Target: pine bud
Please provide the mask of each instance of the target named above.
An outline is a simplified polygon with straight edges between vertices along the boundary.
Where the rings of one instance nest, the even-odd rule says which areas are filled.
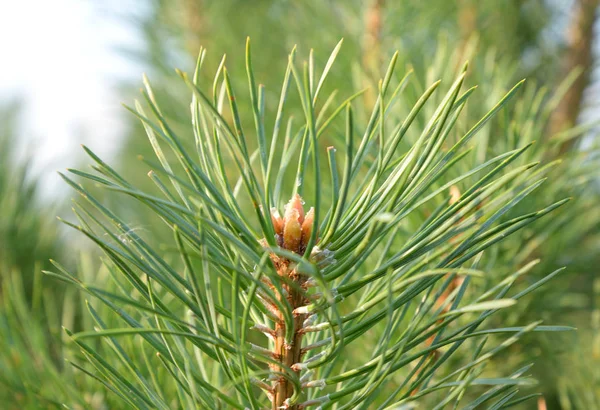
[[[311,207],[306,215],[304,220],[302,224],[302,242],[304,248],[307,245],[310,239],[312,233],[314,221],[314,208]]]
[[[283,235],[283,244],[285,249],[298,253],[299,253],[302,236],[302,229],[300,221],[300,215],[297,209],[289,207],[286,211],[284,220]]]
[[[283,219],[277,209],[273,207],[270,211],[271,220],[274,229],[277,245],[285,249],[302,255],[305,251],[313,231],[314,221],[314,208],[310,208],[307,214],[304,213],[302,198],[296,193],[290,200],[286,206]]]
[[[298,212],[298,220],[301,225],[304,220],[304,215],[303,202],[301,197],[296,193],[291,199],[287,205],[285,210],[284,223],[286,218],[289,218],[288,214],[295,210]]]
[[[278,235],[283,235],[283,219],[280,215],[278,210],[274,207],[272,207],[271,210],[271,218],[275,233]]]

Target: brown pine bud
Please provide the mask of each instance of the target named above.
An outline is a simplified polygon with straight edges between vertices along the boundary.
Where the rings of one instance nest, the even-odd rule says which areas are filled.
[[[283,235],[283,219],[280,215],[278,210],[275,207],[271,208],[271,218],[275,233],[278,235]]]
[[[291,199],[287,205],[285,210],[284,223],[285,225],[285,219],[288,218],[288,214],[294,210],[298,211],[298,220],[301,225],[304,220],[304,211],[303,207],[302,198],[296,193]]]
[[[300,215],[297,209],[288,206],[284,220],[283,235],[283,245],[285,249],[298,253],[300,252],[300,247],[302,236],[302,227],[300,221]]]
[[[302,247],[305,247],[308,243],[310,239],[312,233],[314,221],[314,208],[311,207],[306,215],[304,220],[302,224]]]

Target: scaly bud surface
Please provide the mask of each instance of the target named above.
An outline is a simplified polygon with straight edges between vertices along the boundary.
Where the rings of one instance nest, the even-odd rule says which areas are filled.
[[[286,299],[293,312],[293,339],[285,341],[286,327],[283,313],[278,311],[275,303],[268,303],[267,308],[274,308],[275,324],[274,329],[262,329],[263,333],[267,332],[274,340],[274,349],[271,355],[279,361],[270,365],[274,378],[272,389],[274,409],[287,406],[291,410],[297,410],[297,405],[289,405],[289,401],[294,392],[293,385],[289,379],[281,375],[293,371],[300,374],[303,354],[307,351],[302,349],[303,329],[304,323],[311,314],[305,311],[305,307],[314,301],[315,293],[309,295],[308,290],[314,287],[314,282],[305,274],[299,271],[296,263],[273,252],[271,258],[279,276],[282,278],[281,287],[274,286],[269,282],[271,288],[279,300]],[[276,243],[281,248],[299,255],[305,255],[314,227],[314,208],[310,208],[305,215],[302,198],[296,193],[287,204],[282,218],[277,208],[271,208],[270,214],[275,234]],[[314,245],[308,254],[311,261],[321,267],[333,260],[332,252],[328,250],[322,250]],[[260,243],[267,247],[267,241],[263,238]]]

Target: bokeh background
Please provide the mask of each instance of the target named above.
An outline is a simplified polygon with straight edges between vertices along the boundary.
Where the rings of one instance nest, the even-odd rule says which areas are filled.
[[[0,408],[58,408],[63,398],[77,396],[80,408],[117,408],[101,385],[65,364],[69,347],[64,345],[61,327],[86,327],[86,319],[81,298],[70,288],[40,274],[52,258],[95,276],[93,247],[59,225],[54,216],[68,214],[72,194],[54,171],[81,165],[85,160],[79,144],[85,144],[140,185],[147,184],[147,167],[137,156],[152,156],[141,125],[121,105],[138,97],[143,73],[148,74],[167,117],[184,130],[188,119],[189,96],[174,67],[192,72],[200,46],[207,47],[207,74],[215,70],[224,52],[239,89],[245,89],[244,45],[247,35],[253,40],[256,76],[273,92],[277,92],[289,51],[295,44],[305,56],[312,47],[321,64],[341,37],[345,43],[331,76],[334,87],[341,90],[375,89],[390,57],[397,49],[400,63],[425,83],[451,76],[464,61],[470,61],[469,82],[485,90],[478,101],[486,107],[522,78],[528,78],[523,105],[546,107],[521,131],[539,142],[536,155],[545,160],[563,159],[562,169],[550,176],[555,191],[546,196],[573,196],[576,200],[547,226],[516,239],[528,244],[527,250],[498,247],[496,264],[541,258],[538,276],[566,264],[568,273],[528,300],[526,307],[503,320],[517,323],[520,317],[542,318],[550,323],[577,326],[577,335],[530,338],[518,351],[510,351],[498,363],[526,358],[536,362],[533,373],[545,398],[523,408],[554,409],[600,409],[600,278],[600,182],[597,168],[598,150],[600,29],[596,23],[598,0],[428,0],[331,1],[327,0],[61,0],[50,2],[40,0],[0,1]],[[140,230],[159,230],[125,202],[118,204]],[[486,129],[488,143],[479,154],[507,146],[492,129]],[[472,102],[466,110],[473,119],[485,112]],[[373,94],[363,96],[368,105]]]

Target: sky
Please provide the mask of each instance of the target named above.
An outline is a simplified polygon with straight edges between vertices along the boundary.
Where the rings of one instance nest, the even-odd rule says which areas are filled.
[[[115,12],[120,8],[130,6],[131,0],[112,1],[56,0],[20,0],[16,1],[0,1],[0,104],[19,97],[23,104],[21,119],[22,132],[19,137],[23,145],[32,150],[37,172],[44,174],[45,192],[52,194],[58,187],[55,170],[76,166],[82,159],[80,144],[85,143],[104,157],[115,154],[123,136],[125,111],[117,91],[119,81],[140,77],[141,70],[117,50],[138,47],[140,42],[134,30],[126,25],[126,19],[118,19]]]

